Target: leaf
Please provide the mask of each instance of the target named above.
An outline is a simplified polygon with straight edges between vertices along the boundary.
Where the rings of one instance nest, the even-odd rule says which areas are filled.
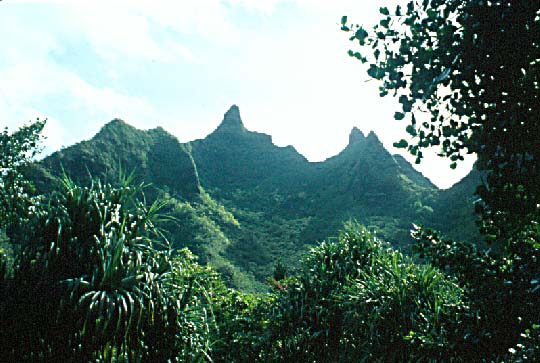
[[[399,103],[401,103],[403,108],[403,111],[406,112],[410,112],[412,109],[413,102],[405,95],[401,95],[399,98]]]
[[[347,16],[342,16],[341,21],[341,25],[345,25],[347,22],[347,18],[348,20]]]
[[[414,10],[414,3],[415,2],[411,1],[407,4],[407,10],[408,14],[412,13]]]
[[[362,53],[357,52],[355,54],[354,52],[354,57],[361,61],[363,62],[361,63],[366,63],[367,61],[367,59],[360,54]]]
[[[397,148],[406,148],[408,146],[408,142],[404,139],[402,139],[398,142],[393,143],[393,146]]]
[[[371,64],[370,67],[367,72],[369,76],[373,77],[371,78],[379,79],[379,80],[383,78],[384,74],[380,68],[373,64]]]
[[[399,121],[400,120],[404,119],[405,115],[404,113],[400,112],[395,112],[394,117],[394,119]]]
[[[379,12],[383,15],[389,15],[389,11],[387,7],[380,7]]]
[[[410,135],[414,137],[415,136],[417,135],[416,128],[412,125],[408,125],[406,128],[406,132],[410,134]]]
[[[363,45],[365,44],[365,40],[368,36],[368,32],[361,27],[355,32],[355,38],[358,39],[360,44]]]

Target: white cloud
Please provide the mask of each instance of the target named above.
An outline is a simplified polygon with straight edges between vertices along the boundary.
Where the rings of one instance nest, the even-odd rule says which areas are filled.
[[[58,120],[48,117],[43,133],[46,138],[44,142],[45,147],[43,151],[43,155],[47,155],[53,152],[71,144],[76,141],[75,137],[70,133],[68,128],[65,128]],[[43,114],[39,112],[35,112],[36,115]],[[35,120],[36,116],[35,116],[30,118]]]
[[[0,79],[4,79],[0,86],[1,105],[3,111],[2,116],[12,128],[23,122],[36,117],[47,118],[54,118],[57,131],[61,123],[66,130],[65,134],[79,135],[81,130],[96,131],[98,127],[87,124],[85,120],[99,120],[106,121],[116,117],[132,120],[142,126],[146,125],[140,122],[153,113],[152,107],[146,100],[120,93],[108,87],[99,88],[90,84],[75,74],[51,64],[44,62],[30,62],[0,70]],[[54,138],[54,144],[68,144],[68,142],[57,142],[59,138]],[[72,127],[77,127],[77,131],[69,132]],[[54,106],[48,103],[55,102]]]
[[[345,54],[353,45],[338,28],[341,15],[349,15],[349,20],[369,26],[378,20],[378,7],[384,5],[394,7],[400,1],[390,0],[384,3],[353,0],[152,0],[81,1],[65,0],[19,0],[3,4],[3,8],[12,11],[0,13],[0,55],[0,123],[4,120],[25,121],[30,114],[44,113],[52,120],[48,130],[51,148],[89,137],[106,121],[118,116],[140,128],[157,126],[150,120],[158,120],[171,131],[176,130],[184,142],[187,135],[205,136],[199,130],[212,131],[229,105],[238,102],[248,128],[272,134],[279,145],[292,144],[312,160],[320,160],[337,153],[346,145],[350,128],[357,126],[365,132],[375,130],[387,147],[402,136],[404,126],[391,118],[397,106],[394,99],[379,99],[376,82],[366,83],[365,67]],[[166,104],[167,111],[161,111],[159,85],[141,85],[136,97],[129,86],[138,81],[133,74],[162,66],[171,68],[178,74],[160,78],[165,84],[187,82],[184,88],[168,87],[179,91],[178,98],[194,99],[196,104]],[[99,66],[105,77],[99,82],[91,78],[94,73],[78,72],[77,63],[69,69],[60,65],[52,56],[76,50],[82,44],[98,55],[91,54],[89,60]],[[438,160],[421,167],[444,182],[458,177],[448,177],[447,164]],[[207,76],[189,77],[193,65],[206,71]],[[123,67],[136,64],[128,82]],[[48,5],[39,7],[45,14],[33,14],[34,4]],[[444,164],[441,172],[434,172],[435,165]],[[72,48],[64,49],[68,40]]]

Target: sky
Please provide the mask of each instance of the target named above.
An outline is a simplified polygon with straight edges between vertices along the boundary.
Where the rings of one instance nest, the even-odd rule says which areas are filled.
[[[310,161],[321,161],[338,153],[346,146],[351,128],[357,127],[366,134],[373,130],[391,153],[401,153],[411,161],[412,157],[391,145],[405,136],[405,123],[393,120],[393,112],[401,110],[396,98],[379,96],[378,83],[367,76],[365,65],[347,55],[349,49],[357,49],[340,28],[340,16],[347,15],[350,21],[372,27],[379,19],[378,8],[383,5],[394,8],[401,0],[52,0],[5,0],[0,2],[0,126],[14,129],[31,120],[47,117],[45,154],[91,137],[108,121],[119,118],[136,127],[146,129],[160,126],[184,142],[203,138],[216,128],[231,105],[239,105],[243,122],[247,129],[272,135],[274,144],[281,146],[292,145]],[[433,149],[416,168],[441,188],[448,188],[468,173],[474,161],[471,156],[451,171],[448,160],[437,157]]]

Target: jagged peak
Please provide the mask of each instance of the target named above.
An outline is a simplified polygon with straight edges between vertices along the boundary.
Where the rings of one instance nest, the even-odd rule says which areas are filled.
[[[152,133],[156,135],[164,135],[170,137],[176,138],[175,136],[170,133],[162,127],[160,126],[158,126],[154,128],[148,130],[149,133]]]
[[[225,114],[223,120],[219,126],[216,131],[218,130],[223,131],[233,132],[238,131],[246,131],[242,121],[240,115],[239,107],[236,105],[232,105],[229,110]]]
[[[376,142],[377,143],[382,144],[382,143],[378,137],[375,133],[374,131],[370,131],[367,136],[366,139],[372,142]]]
[[[362,141],[365,139],[365,135],[357,127],[353,127],[353,128],[350,133],[349,138],[349,145]]]

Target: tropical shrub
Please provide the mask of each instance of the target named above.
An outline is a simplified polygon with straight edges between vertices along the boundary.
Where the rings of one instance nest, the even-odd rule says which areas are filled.
[[[463,353],[463,327],[474,323],[474,317],[470,316],[463,291],[456,282],[429,265],[418,265],[371,234],[366,229],[350,224],[335,241],[324,242],[312,250],[303,261],[303,268],[298,276],[282,283],[269,312],[270,332],[270,361],[331,362],[406,362],[457,361]]]
[[[3,293],[0,303],[1,341],[10,343],[2,344],[2,358],[8,360],[39,361],[165,361],[169,360],[200,361],[207,357],[208,316],[193,313],[201,304],[200,294],[194,292],[194,277],[181,273],[190,261],[172,256],[167,243],[153,223],[159,209],[156,203],[147,209],[135,196],[140,192],[139,188],[126,185],[117,188],[95,182],[89,187],[78,187],[66,178],[63,190],[52,195],[47,202],[35,206],[27,224],[9,237],[18,244],[20,250],[14,263],[12,276],[4,275],[2,283]]]
[[[212,357],[215,362],[231,363],[240,362],[271,362],[264,349],[268,338],[267,330],[268,322],[268,297],[251,295],[230,289],[214,296],[214,311],[217,324],[216,337],[213,341],[213,353]]]
[[[33,158],[40,150],[38,146],[40,141],[43,137],[41,134],[47,120],[38,121],[21,127],[16,132],[10,133],[6,127],[0,134],[0,229],[5,229],[9,230],[14,229],[21,224],[24,224],[27,219],[27,213],[33,201],[30,193],[33,189],[31,183],[23,176],[22,171],[32,162]]]

